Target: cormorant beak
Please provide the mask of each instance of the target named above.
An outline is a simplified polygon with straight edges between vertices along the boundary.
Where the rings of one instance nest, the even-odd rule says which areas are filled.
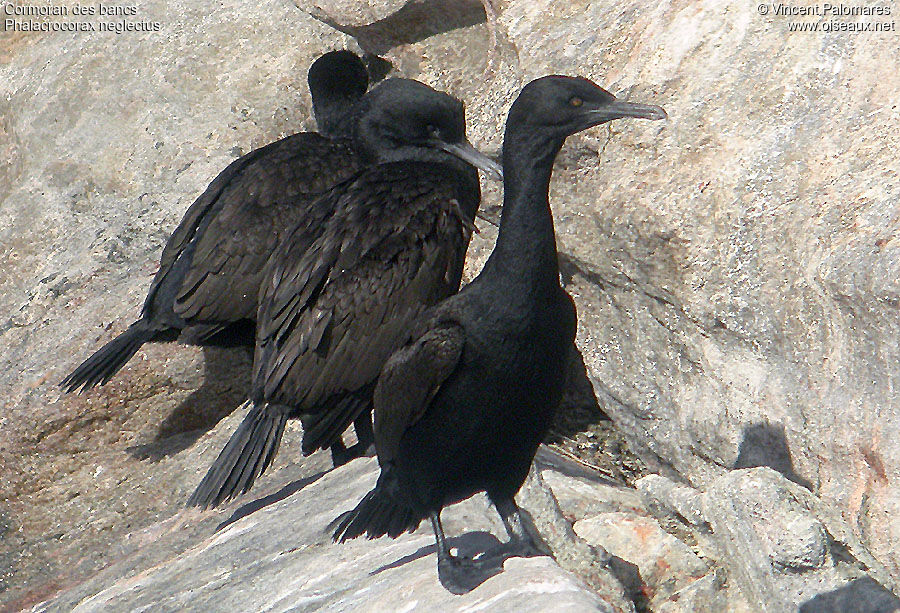
[[[656,105],[638,104],[615,100],[609,103],[604,104],[601,108],[586,110],[584,115],[591,123],[591,125],[596,125],[617,119],[624,118],[640,118],[654,120],[668,119],[665,110],[661,107]]]
[[[432,139],[429,143],[433,146],[449,153],[485,172],[488,177],[494,180],[502,181],[503,177],[503,172],[502,165],[490,158],[473,147],[467,140],[463,140],[457,143],[451,143],[438,139]]]

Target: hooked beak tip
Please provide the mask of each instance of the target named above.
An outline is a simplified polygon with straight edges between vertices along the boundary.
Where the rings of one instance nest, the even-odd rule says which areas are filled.
[[[662,107],[656,105],[633,103],[616,100],[598,109],[588,112],[593,116],[601,118],[605,121],[627,118],[633,118],[653,120],[661,120],[669,118],[666,112]]]
[[[433,145],[447,152],[452,154],[473,166],[483,171],[489,178],[500,181],[503,177],[502,166],[497,162],[474,148],[469,142],[465,140],[460,143],[449,143],[442,141],[434,141]]]
[[[492,160],[493,164],[484,169],[484,171],[488,178],[492,179],[496,181],[503,181],[503,170],[502,165]]]
[[[652,120],[667,120],[668,116],[666,112],[662,107],[658,106],[654,106],[646,118]]]

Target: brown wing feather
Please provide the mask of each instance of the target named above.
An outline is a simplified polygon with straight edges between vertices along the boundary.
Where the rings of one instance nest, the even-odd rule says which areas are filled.
[[[375,441],[379,462],[383,465],[394,459],[404,432],[423,415],[433,397],[458,365],[465,343],[464,329],[456,322],[436,321],[420,336],[395,352],[384,366],[374,392],[374,425]]]
[[[207,187],[205,191],[192,203],[167,242],[161,255],[159,268],[150,287],[144,306],[144,311],[151,307],[156,293],[166,277],[171,271],[179,257],[187,250],[189,245],[196,235],[214,215],[213,211],[220,207],[219,198],[222,192],[247,166],[252,164],[265,154],[267,146],[253,151],[229,164]]]
[[[259,286],[266,261],[288,230],[300,224],[312,227],[323,223],[330,211],[312,205],[319,195],[335,184],[352,176],[359,168],[356,156],[347,141],[327,139],[313,133],[300,133],[264,147],[236,161],[221,174],[190,209],[163,254],[163,264],[170,268],[179,255],[192,245],[191,263],[175,301],[175,312],[187,321],[232,321],[255,318]]]
[[[408,336],[411,323],[424,308],[451,294],[458,287],[468,235],[460,221],[458,179],[433,171],[429,165],[421,165],[420,172],[410,172],[409,165],[385,165],[374,169],[339,191],[337,211],[324,233],[301,255],[286,243],[278,250],[261,298],[254,389],[268,401],[286,403],[305,413],[328,409],[322,402],[372,383],[390,354]]]

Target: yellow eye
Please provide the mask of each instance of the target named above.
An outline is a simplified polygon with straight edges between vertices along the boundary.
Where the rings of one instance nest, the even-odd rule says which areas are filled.
[[[573,107],[579,107],[583,105],[583,101],[580,97],[576,96],[574,96],[569,100],[569,104]]]

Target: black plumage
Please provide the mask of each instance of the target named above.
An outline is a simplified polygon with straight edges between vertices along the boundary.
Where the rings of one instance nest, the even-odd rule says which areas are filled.
[[[305,227],[297,227],[273,255],[266,272],[267,280],[261,292],[250,411],[188,502],[191,506],[214,506],[248,490],[275,455],[286,420],[301,417],[304,429],[302,450],[305,454],[331,446],[335,465],[365,452],[371,441],[369,412],[373,385],[385,361],[408,334],[408,326],[422,310],[457,291],[460,282],[464,257],[480,198],[478,175],[470,163],[499,175],[499,165],[476,152],[466,141],[463,103],[415,81],[392,78],[374,87],[366,96],[366,104],[382,109],[359,123],[360,139],[374,145],[368,152],[380,162],[328,192],[318,204],[335,211],[321,234],[310,238]],[[359,443],[350,450],[343,449],[341,434],[355,420]]]
[[[314,133],[298,133],[255,150],[232,162],[190,207],[163,250],[159,270],[154,277],[139,318],[126,331],[102,347],[60,383],[68,392],[104,384],[128,361],[145,342],[178,340],[194,345],[253,345],[258,292],[263,266],[284,235],[299,222],[311,228],[320,227],[330,211],[311,207],[316,198],[336,183],[354,175],[364,163],[352,140],[352,130],[361,113],[360,101],[368,86],[368,76],[360,58],[347,50],[323,54],[311,67],[308,79],[317,121],[327,137]]]
[[[371,538],[414,530],[425,517],[431,520],[437,541],[439,578],[449,590],[461,594],[480,582],[488,566],[450,556],[440,523],[441,509],[483,490],[498,509],[510,538],[506,553],[530,554],[539,551],[524,530],[514,496],[524,481],[539,444],[549,428],[562,393],[568,356],[575,336],[576,318],[574,303],[560,285],[554,230],[548,195],[553,162],[567,135],[619,117],[664,118],[660,107],[623,103],[586,79],[552,76],[533,81],[522,90],[509,112],[504,143],[504,204],[496,247],[478,277],[462,291],[428,311],[417,323],[411,339],[388,360],[374,391],[374,435],[381,471],[376,487],[351,511],[336,520],[335,539],[340,541],[366,534]]]
[[[364,97],[369,85],[369,75],[361,59],[354,53],[348,50],[337,50],[323,54],[309,68],[308,79],[314,115],[318,133],[332,137],[351,136],[354,129],[354,121],[357,114],[356,104]]]

